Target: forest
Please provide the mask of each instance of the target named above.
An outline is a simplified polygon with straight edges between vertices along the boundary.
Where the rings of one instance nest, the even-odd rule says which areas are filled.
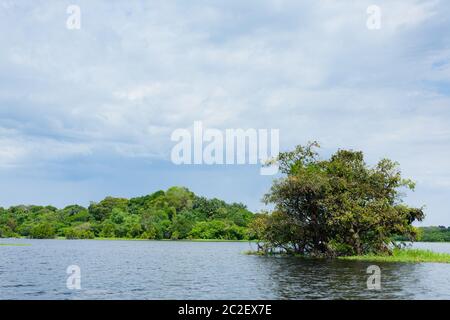
[[[418,232],[418,241],[427,242],[450,242],[450,227],[440,226],[430,226],[428,227],[419,227],[417,228]],[[405,237],[397,236],[394,240],[401,241],[407,241],[409,240]]]
[[[23,237],[39,239],[48,239],[60,237],[71,239],[116,238],[147,239],[209,239],[244,240],[252,238],[247,228],[254,216],[243,204],[237,203],[230,204],[218,199],[209,199],[196,195],[185,187],[172,187],[165,191],[158,191],[149,195],[129,199],[123,198],[107,197],[98,203],[92,202],[87,208],[79,205],[71,205],[61,209],[51,206],[22,205],[9,207],[8,209],[0,208],[0,237]]]
[[[321,147],[316,141],[304,146],[297,146],[293,151],[281,153],[276,160],[284,176],[274,180],[271,188],[263,199],[265,203],[275,205],[271,213],[252,213],[241,203],[227,203],[216,198],[210,199],[195,194],[185,187],[172,187],[165,191],[161,190],[145,196],[128,199],[124,198],[108,197],[99,202],[92,202],[87,208],[79,205],[70,205],[61,209],[51,206],[21,205],[0,209],[0,238],[22,237],[40,239],[64,238],[69,239],[119,238],[124,239],[180,240],[184,239],[235,240],[257,240],[259,253],[284,252],[290,254],[328,257],[391,253],[393,248],[403,241],[418,241],[439,242],[450,241],[450,228],[440,227],[415,227],[414,223],[424,220],[423,207],[416,208],[406,205],[403,200],[405,190],[414,190],[415,183],[411,180],[403,178],[398,163],[384,158],[373,166],[366,165],[363,152],[350,150],[339,150],[328,159],[321,159],[317,150]]]

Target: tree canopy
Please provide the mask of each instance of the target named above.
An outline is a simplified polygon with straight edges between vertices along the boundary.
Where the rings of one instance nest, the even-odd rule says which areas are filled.
[[[198,196],[186,188],[182,187],[173,187],[165,191],[158,191],[152,194],[131,199],[108,197],[98,203],[92,202],[88,208],[78,205],[71,205],[61,209],[49,206],[14,206],[7,209],[0,208],[0,237],[15,237],[46,238],[65,237],[71,239],[88,239],[96,237],[113,238],[168,239],[217,239],[238,240],[249,239],[248,226],[254,215],[243,204],[235,203],[230,204],[218,199],[209,199]]]
[[[71,205],[61,209],[50,206],[19,205],[5,209],[0,207],[0,237],[11,237],[89,239],[97,237],[112,238],[168,239],[223,239],[230,240],[259,239],[259,250],[266,252],[280,252],[317,256],[329,256],[389,253],[396,244],[395,240],[415,240],[423,233],[413,226],[413,222],[424,220],[424,209],[407,206],[403,201],[405,191],[414,189],[415,185],[411,180],[403,178],[398,163],[384,158],[371,167],[366,163],[362,151],[339,150],[326,159],[321,159],[318,152],[319,146],[315,141],[304,146],[297,146],[293,151],[281,153],[274,161],[278,162],[282,177],[274,181],[270,190],[263,198],[265,203],[274,205],[274,212],[254,214],[241,203],[227,203],[219,199],[209,199],[196,195],[185,187],[174,187],[131,199],[108,197],[99,202],[93,202],[86,208],[79,205]],[[429,238],[444,239],[444,231],[432,229],[426,235],[432,234]]]
[[[267,252],[280,250],[291,253],[319,256],[356,255],[371,253],[390,252],[394,243],[392,239],[396,236],[402,236],[410,240],[416,239],[417,232],[411,223],[424,219],[423,208],[412,208],[403,203],[404,190],[414,190],[414,184],[411,180],[402,178],[398,164],[388,159],[383,159],[374,166],[366,165],[362,151],[339,150],[326,160],[321,160],[318,153],[319,143],[313,142],[303,146],[297,146],[294,151],[282,153],[274,161],[278,161],[283,177],[275,181],[270,190],[264,197],[264,201],[275,205],[275,211],[271,214],[258,215],[252,223],[251,229],[255,237],[261,240],[260,250]]]

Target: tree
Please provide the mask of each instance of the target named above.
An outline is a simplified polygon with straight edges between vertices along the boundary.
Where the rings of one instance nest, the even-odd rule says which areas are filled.
[[[189,210],[192,209],[194,196],[194,193],[183,187],[170,187],[166,192],[165,197],[166,195],[166,200],[171,207],[175,208],[176,212],[179,212],[185,209]]]
[[[108,197],[98,203],[91,203],[88,209],[90,213],[95,220],[100,221],[108,218],[111,214],[114,208],[119,209],[123,211],[127,211],[128,204],[128,200],[121,198]]]
[[[87,208],[77,205],[70,205],[60,210],[51,206],[15,206],[8,209],[0,208],[0,237],[16,237],[20,236],[41,238],[61,236],[72,239],[81,239],[97,237],[119,237],[153,239],[185,239],[193,236],[189,234],[198,222],[209,222],[213,220],[220,220],[224,230],[215,233],[218,237],[233,238],[237,239],[247,235],[248,226],[254,215],[242,204],[230,204],[218,199],[208,199],[197,196],[187,188],[179,187],[173,187],[165,191],[159,191],[143,196],[129,199],[108,197],[97,203],[93,203]]]
[[[91,216],[86,208],[83,207],[78,205],[70,205],[59,211],[59,213],[62,218],[62,219],[66,219],[73,222],[86,222],[90,220]]]
[[[188,235],[194,226],[197,220],[195,216],[192,212],[188,211],[184,211],[176,215],[173,220],[170,228],[171,234],[171,238],[174,239],[185,239],[189,236]]]
[[[369,167],[364,161],[363,152],[348,150],[339,150],[328,160],[320,160],[316,150],[319,146],[315,141],[305,146],[297,146],[293,152],[281,153],[277,159],[281,172],[286,176],[274,182],[269,193],[265,195],[264,200],[267,204],[271,203],[275,204],[276,212],[273,216],[265,219],[266,227],[259,226],[258,232],[266,242],[264,250],[273,250],[281,247],[284,251],[312,255],[324,255],[328,256],[388,252],[392,249],[392,236],[402,235],[413,241],[416,236],[416,229],[411,225],[415,221],[421,221],[424,217],[423,210],[419,208],[411,208],[402,203],[402,189],[414,190],[414,184],[411,180],[403,179],[397,163],[384,158],[375,167]]]
[[[94,237],[94,233],[92,230],[91,224],[89,222],[85,223],[82,223],[78,225],[64,229],[64,236],[68,239],[93,239]]]
[[[211,221],[202,221],[197,223],[193,228],[189,234],[189,237],[195,239],[215,239],[236,240],[240,240],[245,239],[246,235],[246,229],[238,226],[233,223],[229,221],[219,220],[213,220]]]
[[[30,238],[41,239],[48,239],[55,238],[56,234],[56,231],[54,225],[48,222],[43,222],[45,223],[40,223],[31,227],[30,235],[29,233]]]
[[[128,203],[128,211],[133,214],[139,214],[144,210],[149,209],[154,207],[156,202],[158,202],[158,200],[162,199],[161,202],[164,202],[165,194],[165,192],[161,190],[158,191],[153,193],[145,196],[133,198],[130,199]]]
[[[141,220],[142,225],[144,230],[144,238],[153,239],[159,239],[170,238],[170,230],[169,228],[171,224],[168,213],[164,210],[160,209],[150,209],[142,213]]]

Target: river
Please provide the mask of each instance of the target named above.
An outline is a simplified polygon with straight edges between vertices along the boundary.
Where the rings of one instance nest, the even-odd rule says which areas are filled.
[[[391,263],[376,263],[381,269],[381,290],[367,290],[367,267],[374,263],[345,261],[320,261],[289,257],[266,257],[246,255],[245,251],[255,249],[255,244],[242,242],[203,242],[58,240],[0,239],[3,244],[29,244],[25,246],[0,246],[0,299],[450,299],[450,264],[423,263],[419,264]],[[67,287],[67,268],[72,265],[78,266],[80,271],[80,289]],[[441,252],[450,252],[450,243],[416,243],[415,247],[426,248]]]

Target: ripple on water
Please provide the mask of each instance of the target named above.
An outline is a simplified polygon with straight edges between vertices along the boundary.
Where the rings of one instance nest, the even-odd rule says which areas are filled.
[[[367,267],[372,263],[344,261],[328,261],[308,260],[289,257],[272,258],[245,255],[241,253],[252,248],[248,243],[218,242],[205,243],[201,242],[111,241],[26,240],[31,244],[26,250],[15,250],[14,246],[0,252],[0,299],[359,299],[450,299],[450,264],[378,264],[382,272],[382,291],[367,290]],[[81,269],[81,290],[69,290],[66,286],[67,277],[66,270],[69,265],[78,265]],[[439,251],[450,250],[450,244],[440,244]]]

